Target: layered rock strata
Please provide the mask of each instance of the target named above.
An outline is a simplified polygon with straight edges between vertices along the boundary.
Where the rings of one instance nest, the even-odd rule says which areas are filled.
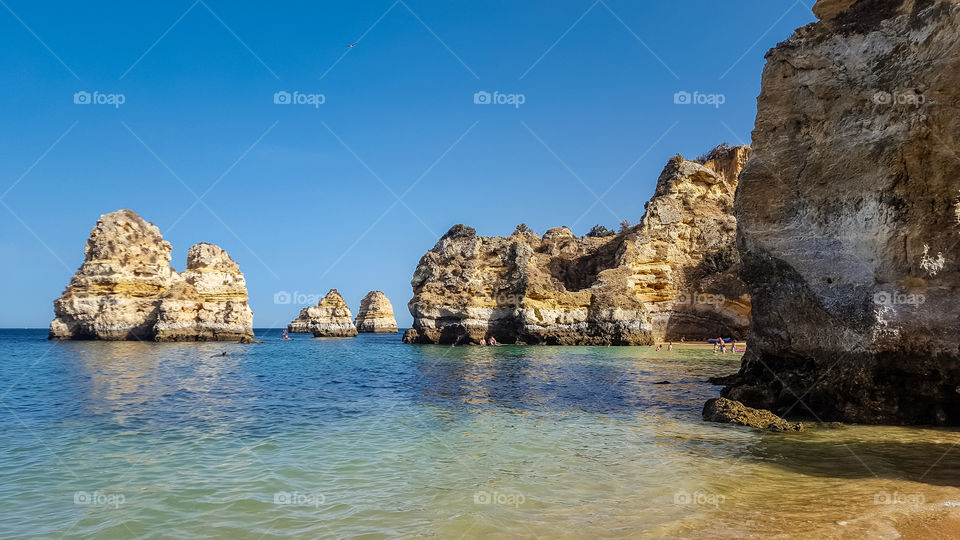
[[[85,260],[60,298],[54,302],[55,319],[51,322],[49,337],[55,339],[141,340],[146,341],[249,341],[253,339],[253,314],[249,307],[245,280],[237,264],[219,247],[204,242],[189,249],[186,272],[178,273],[170,266],[172,246],[162,238],[158,228],[130,210],[121,210],[102,216],[91,232],[85,248]]]
[[[754,153],[741,177],[736,206],[744,278],[753,300],[753,329],[742,369],[722,395],[784,415],[790,413],[851,422],[960,424],[960,181],[960,162],[957,158],[960,134],[960,4],[945,1],[821,0],[814,8],[821,21],[803,28],[768,53],[753,140]]]
[[[472,228],[459,225],[451,228],[421,260],[411,282],[415,295],[408,304],[415,323],[403,339],[409,343],[474,343],[491,335],[502,343],[582,345],[637,345],[665,339],[696,339],[720,335],[744,336],[751,304],[737,275],[737,258],[733,244],[736,225],[732,213],[737,177],[749,154],[749,148],[721,146],[697,162],[674,157],[663,170],[640,225],[615,233],[602,232],[577,238],[567,227],[550,229],[541,237],[522,226],[509,237],[479,237]]]
[[[302,309],[298,317],[288,325],[288,331],[292,333],[311,333],[316,337],[354,337],[358,335],[357,329],[353,323],[351,311],[337,289],[331,289],[325,297],[321,299],[317,306],[310,306]]]
[[[392,305],[386,296],[382,291],[377,290],[370,292],[362,299],[358,313],[354,323],[358,333],[397,333],[398,329]]]

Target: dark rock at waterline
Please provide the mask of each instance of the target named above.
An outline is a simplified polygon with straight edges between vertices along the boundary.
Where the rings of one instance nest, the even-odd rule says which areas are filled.
[[[706,402],[702,413],[704,420],[722,423],[731,423],[771,431],[801,431],[805,428],[802,423],[789,422],[766,410],[756,409],[748,407],[739,402],[724,398],[714,398]]]
[[[414,328],[408,328],[403,334],[402,338],[402,342],[408,344],[413,344],[418,343],[419,333]]]
[[[659,381],[652,384],[659,385],[667,385],[672,384],[671,382],[667,380],[662,380],[664,381]]]
[[[711,384],[718,386],[727,386],[735,383],[738,379],[739,375],[738,373],[728,375],[724,376],[711,377],[706,380]]]

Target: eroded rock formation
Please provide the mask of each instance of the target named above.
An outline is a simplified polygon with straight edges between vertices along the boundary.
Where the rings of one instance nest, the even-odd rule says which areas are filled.
[[[358,335],[357,329],[353,324],[351,311],[337,289],[331,289],[325,297],[321,299],[317,306],[310,306],[302,309],[298,317],[288,325],[288,331],[292,333],[311,333],[316,337],[354,337]]]
[[[736,204],[743,275],[753,299],[753,332],[741,372],[722,395],[782,414],[812,415],[827,421],[960,424],[960,201],[960,162],[957,158],[960,136],[960,3],[927,0],[819,1],[814,10],[823,20],[802,29],[768,53],[753,140],[753,155],[742,175]]]
[[[159,229],[130,210],[122,210],[101,216],[85,246],[85,260],[60,298],[54,302],[55,318],[50,326],[50,339],[142,340],[147,341],[248,341],[253,339],[253,315],[248,305],[245,281],[238,264],[216,245],[203,243],[193,246],[188,253],[187,270],[180,275],[170,266],[172,246],[162,238]]]
[[[354,322],[359,333],[397,333],[398,329],[392,305],[386,296],[382,291],[377,290],[370,292],[362,299],[356,320]]]
[[[618,233],[590,235],[578,238],[565,227],[548,230],[542,238],[522,226],[509,237],[479,237],[471,227],[455,226],[421,259],[413,278],[414,297],[408,304],[415,323],[403,340],[412,343],[471,343],[492,335],[501,343],[586,344],[644,344],[663,339],[698,338],[720,335],[745,336],[750,303],[736,274],[735,227],[732,209],[738,174],[750,153],[747,147],[723,147],[713,150],[702,163],[677,156],[665,166],[641,224]]]

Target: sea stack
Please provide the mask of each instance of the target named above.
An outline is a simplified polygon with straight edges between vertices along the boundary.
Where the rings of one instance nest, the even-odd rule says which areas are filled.
[[[302,309],[298,317],[288,325],[288,331],[292,333],[311,333],[316,337],[354,337],[358,335],[357,329],[353,324],[351,311],[337,289],[331,289],[323,299],[315,306],[310,306]]]
[[[120,210],[102,216],[91,232],[85,248],[85,260],[60,298],[54,302],[55,319],[51,322],[49,337],[53,339],[139,340],[144,341],[251,341],[253,337],[253,314],[249,307],[245,279],[238,266],[220,247],[202,242],[189,250],[187,270],[181,275],[170,266],[172,246],[163,239],[158,228],[130,210]]]
[[[752,336],[739,374],[722,395],[779,414],[815,415],[818,419],[866,423],[960,424],[960,201],[958,192],[960,131],[956,106],[960,97],[960,3],[940,1],[819,1],[813,9],[821,21],[802,28],[767,54],[753,140],[753,154],[741,177],[735,212],[745,281],[753,298]]]
[[[356,320],[354,322],[358,333],[397,333],[398,329],[392,305],[386,296],[382,291],[376,290],[370,292],[362,299]]]
[[[491,335],[502,343],[578,345],[641,345],[663,340],[697,339],[720,336],[744,337],[749,323],[750,299],[738,277],[739,263],[734,244],[736,225],[732,212],[739,172],[749,156],[750,148],[721,145],[696,161],[673,157],[659,177],[656,190],[639,225],[623,227],[619,233],[599,227],[579,239],[566,227],[550,229],[541,237],[522,225],[509,237],[480,237],[473,228],[462,225],[453,226],[420,261],[411,283],[415,295],[408,305],[415,322],[403,339],[409,343],[476,343]]]

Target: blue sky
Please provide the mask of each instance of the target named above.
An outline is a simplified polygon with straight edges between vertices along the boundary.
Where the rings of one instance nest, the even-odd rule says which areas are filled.
[[[303,306],[274,303],[278,291],[314,296],[338,287],[354,311],[367,290],[383,289],[393,303],[401,326],[409,325],[410,278],[420,257],[455,222],[474,226],[482,235],[506,235],[523,221],[539,232],[565,224],[581,235],[597,222],[614,228],[620,220],[638,221],[665,161],[678,152],[692,158],[721,142],[749,142],[765,51],[813,19],[809,1],[665,2],[571,0],[458,2],[432,0],[256,3],[219,0],[156,2],[48,2],[6,0],[0,10],[0,85],[4,103],[0,139],[0,327],[45,327],[52,318],[52,304],[83,260],[84,241],[101,214],[128,207],[157,225],[173,246],[173,267],[182,271],[189,246],[202,241],[218,244],[232,255],[246,275],[257,327],[284,326]],[[723,105],[673,103],[678,91],[722,96]],[[323,104],[274,103],[275,94],[282,91]],[[510,103],[474,103],[481,90]],[[105,103],[74,104],[77,91]]]

